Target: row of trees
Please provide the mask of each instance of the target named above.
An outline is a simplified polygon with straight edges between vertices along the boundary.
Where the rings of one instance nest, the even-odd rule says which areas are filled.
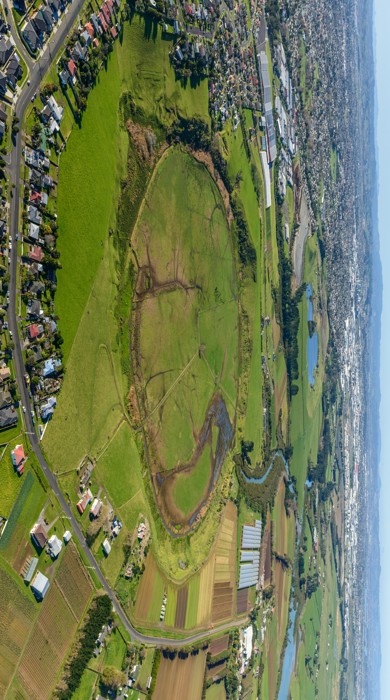
[[[80,685],[82,675],[93,654],[95,648],[96,640],[101,630],[103,625],[107,624],[111,614],[111,599],[106,595],[96,597],[86,616],[86,620],[79,638],[76,643],[76,650],[69,660],[65,670],[65,675],[61,684],[56,690],[55,694],[58,700],[69,700]],[[109,680],[109,672],[106,680]]]

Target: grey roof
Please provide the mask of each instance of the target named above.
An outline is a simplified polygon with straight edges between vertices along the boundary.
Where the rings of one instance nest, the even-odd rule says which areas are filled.
[[[38,559],[37,557],[33,557],[30,563],[27,571],[24,577],[24,582],[29,583],[31,580],[34,574],[36,568],[38,564]]]
[[[18,419],[16,411],[11,407],[0,409],[0,428],[3,428],[15,425]]]

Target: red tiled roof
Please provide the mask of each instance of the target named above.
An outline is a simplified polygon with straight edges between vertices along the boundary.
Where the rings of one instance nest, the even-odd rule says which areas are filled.
[[[88,21],[85,25],[85,28],[91,37],[95,36],[94,35],[94,32],[93,25],[89,22]]]
[[[103,3],[102,8],[101,8],[103,12],[105,17],[108,24],[111,24],[111,16],[110,11],[106,3]]]
[[[33,202],[40,202],[41,198],[41,193],[39,192],[34,191],[30,193],[30,201]]]
[[[44,256],[44,254],[42,248],[38,246],[34,246],[32,250],[30,250],[29,255],[29,259],[34,261],[41,262]]]
[[[114,39],[117,37],[117,31],[115,27],[113,27],[115,26],[111,27],[111,34]]]
[[[16,445],[14,450],[12,451],[12,455],[14,459],[14,463],[17,469],[24,465],[23,464],[26,459],[26,455],[25,454],[23,445]]]
[[[75,63],[71,58],[68,62],[68,69],[72,77],[74,77],[76,73],[76,65]]]
[[[107,31],[108,27],[106,20],[102,11],[101,13],[100,11],[99,16],[99,17],[101,21],[104,31]]]
[[[39,330],[37,324],[31,324],[28,329],[28,334],[30,339],[33,339],[39,336]]]

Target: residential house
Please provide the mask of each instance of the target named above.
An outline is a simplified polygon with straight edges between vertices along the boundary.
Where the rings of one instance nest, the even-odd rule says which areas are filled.
[[[90,18],[91,22],[92,25],[96,34],[101,35],[102,33],[102,29],[98,21],[98,19],[95,13],[93,13]]]
[[[38,571],[35,576],[31,584],[31,588],[34,594],[38,601],[42,601],[46,594],[48,590],[50,583],[47,577]]]
[[[80,34],[80,36],[86,45],[84,46],[89,46],[92,40],[91,36],[90,35],[86,29]]]
[[[106,21],[105,17],[102,11],[99,14],[99,19],[103,30],[105,33],[108,29],[108,25]]]
[[[68,83],[70,79],[70,75],[68,70],[67,69],[63,69],[59,74],[60,81],[62,86],[65,87]]]
[[[38,225],[31,222],[30,221],[28,228],[28,236],[32,241],[37,242],[38,242],[39,238],[39,234],[40,230]]]
[[[93,26],[91,22],[87,22],[85,25],[85,29],[88,33],[92,40],[93,36],[94,38],[95,31]]]
[[[59,123],[61,122],[63,114],[63,107],[58,105],[58,104],[53,95],[52,95],[48,98],[47,102],[47,106],[48,105],[51,112],[51,114],[55,120]]]
[[[0,410],[0,429],[3,429],[11,427],[17,424],[18,418],[17,413],[13,407],[7,407]]]
[[[0,120],[4,121],[5,123],[7,120],[7,113],[5,107],[6,106],[2,103],[0,103]]]
[[[4,65],[8,60],[12,54],[14,50],[14,46],[9,37],[1,36],[0,39],[0,65]]]
[[[98,517],[101,511],[103,505],[101,500],[97,498],[95,498],[90,509],[89,514],[90,518],[93,519]]]
[[[32,294],[40,298],[43,293],[45,290],[45,284],[42,282],[38,280],[31,283],[29,290]],[[43,334],[43,328],[41,325],[40,327],[42,329],[41,331]]]
[[[12,404],[12,398],[10,393],[8,389],[6,388],[2,388],[4,389],[0,389],[0,409],[7,407]]]
[[[57,402],[55,397],[49,397],[46,403],[42,404],[40,408],[41,416],[43,421],[47,421],[52,417],[56,403]]]
[[[26,145],[24,154],[25,156],[25,160],[26,164],[35,168],[39,168],[40,164],[40,157],[38,151],[35,150],[27,146]]]
[[[53,181],[52,177],[46,174],[42,174],[41,177],[41,186],[46,189],[49,189],[53,187]]]
[[[115,27],[113,26],[110,31],[113,38],[114,39],[116,39],[117,35],[117,31]]]
[[[6,225],[6,221],[4,220],[0,220],[0,241],[6,234],[7,229]]]
[[[78,502],[76,507],[81,515],[82,515],[86,508],[88,504],[92,501],[93,497],[92,493],[91,493],[90,489],[87,489],[87,490],[82,497]]]
[[[51,357],[50,358],[46,360],[43,366],[42,373],[43,377],[47,377],[53,375],[51,374],[55,374],[57,370],[61,367],[61,360]]]
[[[57,22],[61,14],[61,8],[60,1],[58,0],[49,0],[49,6],[51,10],[54,20],[55,21]]]
[[[10,379],[11,375],[11,372],[9,367],[7,366],[2,366],[4,367],[0,367],[0,384],[9,379]]]
[[[4,96],[7,90],[7,81],[6,76],[1,70],[0,73],[0,94]]]
[[[38,209],[33,205],[28,205],[27,212],[28,221],[33,223],[37,225],[38,227],[42,222],[42,217]]]
[[[54,534],[49,538],[48,543],[49,551],[50,555],[53,560],[57,558],[60,553],[62,549],[63,544],[61,540]]]
[[[27,331],[28,335],[30,341],[34,340],[38,337],[42,335],[44,330],[42,325],[40,324],[32,324],[28,327]]]
[[[33,542],[35,546],[39,549],[43,549],[46,545],[48,541],[48,537],[47,532],[43,525],[39,522],[36,522],[30,531],[30,535]]]
[[[44,257],[44,253],[41,247],[35,245],[30,250],[28,254],[29,259],[32,261],[40,263],[42,261]]]
[[[49,105],[47,103],[40,112],[41,120],[44,124],[47,124],[51,118],[52,117],[52,113]]]
[[[6,127],[6,126],[4,121],[0,119],[0,143],[3,139]]]
[[[46,23],[48,33],[52,32],[54,21],[53,15],[50,8],[51,7],[44,7],[41,11],[44,19]]]
[[[73,60],[77,63],[81,60],[84,61],[88,60],[88,50],[86,46],[81,46],[80,42],[78,41],[77,40],[71,52],[71,56]]]
[[[17,84],[18,80],[21,78],[23,73],[21,65],[19,56],[15,53],[10,60],[7,66],[6,71],[7,82],[11,89],[15,91]]]
[[[111,550],[111,545],[108,539],[107,538],[103,541],[102,546],[102,548],[105,556],[108,556]]]
[[[31,317],[38,317],[42,315],[41,304],[39,300],[36,299],[31,301],[31,302],[27,307],[27,314]]]
[[[13,451],[11,451],[11,455],[12,463],[16,472],[20,475],[24,472],[24,465],[27,458],[25,454],[23,445],[16,445]]]
[[[74,59],[70,59],[68,62],[67,66],[71,77],[72,77],[74,80],[76,75],[77,69],[76,63],[72,60]]]
[[[42,42],[40,37],[37,33],[31,21],[28,21],[23,30],[22,35],[32,52],[36,52],[38,48]]]
[[[43,40],[45,34],[48,33],[47,24],[40,9],[31,20],[33,26],[39,38]]]

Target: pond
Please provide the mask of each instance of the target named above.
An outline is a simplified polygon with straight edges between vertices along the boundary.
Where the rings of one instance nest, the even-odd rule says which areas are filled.
[[[309,332],[307,344],[308,375],[308,379],[311,386],[314,386],[315,380],[314,373],[318,363],[318,334],[316,331],[310,338],[310,332]],[[309,323],[314,320],[313,316],[312,287],[309,283],[306,288],[307,310],[307,322]]]

